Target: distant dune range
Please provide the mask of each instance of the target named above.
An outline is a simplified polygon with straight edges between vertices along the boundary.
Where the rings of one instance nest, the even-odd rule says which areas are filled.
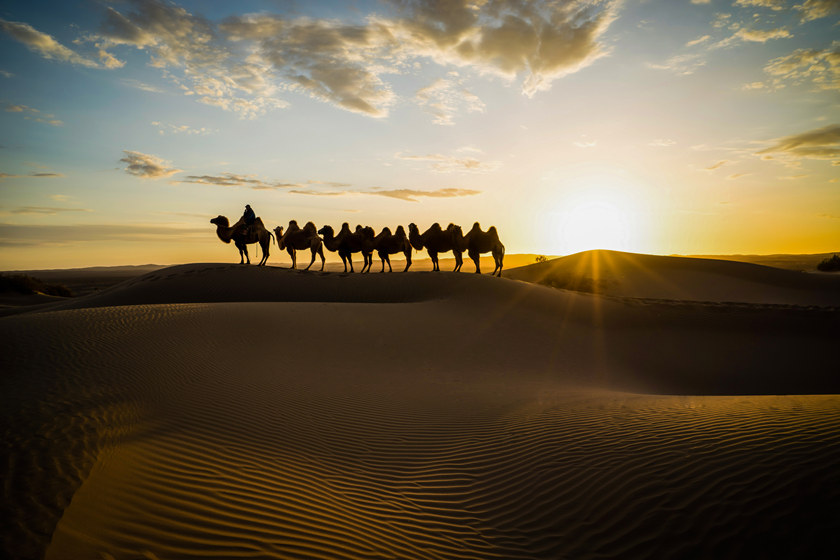
[[[4,553],[8,557],[85,558],[244,558],[681,558],[812,557],[839,544],[840,390],[835,347],[840,335],[840,276],[792,272],[736,262],[591,252],[508,271],[502,279],[468,273],[347,274],[195,263],[156,270],[87,296],[18,310],[0,319],[4,461]]]

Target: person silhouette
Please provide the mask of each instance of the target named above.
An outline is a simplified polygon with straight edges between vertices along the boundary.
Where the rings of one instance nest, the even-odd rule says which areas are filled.
[[[244,212],[242,218],[244,225],[242,229],[244,235],[248,235],[250,230],[250,226],[254,224],[256,219],[255,213],[248,203],[246,204]]]

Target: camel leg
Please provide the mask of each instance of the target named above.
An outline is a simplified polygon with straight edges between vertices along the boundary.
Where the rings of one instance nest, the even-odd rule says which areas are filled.
[[[408,271],[408,270],[412,263],[411,258],[411,250],[409,249],[408,251],[404,251],[404,254],[406,258],[406,265],[403,271],[404,272]]]
[[[316,255],[316,250],[315,248],[311,248],[311,259],[309,265],[304,269],[308,271],[314,262]]]
[[[264,266],[266,263],[269,256],[270,239],[259,242],[263,253],[262,258],[258,266]]]
[[[476,252],[475,253],[471,252],[470,251],[469,255],[471,259],[472,259],[474,263],[476,268],[475,273],[480,274],[480,253]]]
[[[318,247],[317,251],[321,259],[322,264],[321,265],[321,271],[323,271],[325,264],[325,259],[322,247]]]
[[[429,255],[432,261],[433,267],[433,271],[439,271],[437,254],[436,252],[429,252]]]
[[[240,264],[250,264],[250,259],[248,254],[247,245],[243,244],[242,245],[238,247],[240,251]],[[248,262],[243,262],[243,261],[247,261]]]
[[[390,261],[389,255],[386,253],[383,261],[383,265],[382,272],[384,272],[384,266],[387,261],[389,272],[392,272],[392,267]]]
[[[454,272],[459,272],[463,262],[462,256],[460,252],[453,252],[453,253],[455,257],[455,265]]]

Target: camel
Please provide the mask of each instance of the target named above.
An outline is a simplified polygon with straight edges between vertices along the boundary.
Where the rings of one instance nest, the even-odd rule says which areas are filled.
[[[399,225],[396,230],[396,234],[392,234],[389,228],[384,228],[374,239],[374,245],[382,262],[382,271],[383,273],[386,261],[391,273],[392,271],[389,255],[402,252],[406,258],[406,265],[403,272],[407,271],[412,264],[411,257],[412,247],[405,233],[403,226]]]
[[[372,227],[368,226],[362,227],[361,225],[357,225],[355,231],[356,238],[361,248],[361,252],[364,260],[364,265],[361,273],[369,272],[372,266],[373,252],[375,249],[375,232]]]
[[[311,222],[307,222],[303,228],[300,228],[295,220],[291,220],[284,234],[282,226],[275,227],[275,232],[277,243],[280,250],[286,249],[292,261],[292,269],[296,269],[296,250],[302,250],[309,249],[311,252],[311,260],[305,270],[309,270],[314,262],[316,255],[320,255],[322,263],[321,268],[322,272],[325,264],[325,259],[322,247],[323,243],[316,230],[316,226]]]
[[[225,243],[229,243],[233,241],[240,254],[240,265],[246,262],[250,265],[250,260],[247,249],[248,244],[258,243],[262,250],[262,257],[258,265],[261,266],[265,264],[269,256],[270,245],[273,237],[271,233],[264,226],[261,218],[256,218],[256,221],[248,229],[247,233],[242,231],[241,227],[244,223],[242,218],[230,228],[229,221],[227,217],[220,215],[215,218],[211,219],[210,223],[215,224],[217,236]]]
[[[464,237],[467,243],[469,257],[473,260],[476,268],[475,272],[480,274],[480,266],[479,262],[480,254],[490,252],[495,260],[495,267],[492,275],[501,276],[505,249],[499,238],[495,227],[491,226],[486,233],[482,231],[478,222],[475,222],[471,230]]]
[[[416,224],[412,223],[409,226],[409,240],[412,246],[417,250],[426,249],[432,261],[434,271],[440,271],[438,258],[438,254],[443,252],[452,251],[455,258],[456,264],[454,271],[459,271],[463,262],[462,257],[463,248],[460,243],[456,243],[455,235],[457,226],[451,223],[444,231],[437,222],[431,225],[424,233],[420,234]]]
[[[338,234],[335,234],[333,228],[327,224],[316,232],[322,236],[324,245],[329,251],[337,252],[341,258],[344,265],[344,272],[347,272],[348,262],[350,267],[350,272],[354,272],[352,260],[352,253],[359,252],[363,252],[364,264],[362,272],[365,272],[370,267],[369,260],[372,264],[372,246],[373,232],[372,228],[368,233],[364,233],[364,228],[357,226],[357,232],[351,231],[348,223],[344,222]],[[367,255],[364,253],[369,249]],[[371,241],[366,240],[369,237]]]

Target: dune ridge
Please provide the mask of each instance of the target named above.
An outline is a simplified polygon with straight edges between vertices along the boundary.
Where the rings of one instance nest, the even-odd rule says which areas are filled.
[[[246,558],[534,558],[811,556],[837,540],[840,521],[834,511],[840,491],[833,480],[840,464],[840,388],[826,351],[840,332],[837,313],[826,307],[766,303],[737,306],[630,301],[469,274],[344,275],[200,264],[160,270],[94,295],[0,319],[2,402],[5,452],[4,515],[13,528],[4,537],[5,555],[24,558],[191,557]]]

